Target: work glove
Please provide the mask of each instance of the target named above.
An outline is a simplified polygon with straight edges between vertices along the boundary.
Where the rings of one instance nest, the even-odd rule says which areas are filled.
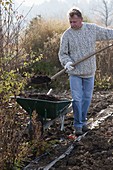
[[[71,62],[67,62],[65,66],[63,67],[69,71],[73,70],[74,68],[74,67],[70,65],[74,64]]]

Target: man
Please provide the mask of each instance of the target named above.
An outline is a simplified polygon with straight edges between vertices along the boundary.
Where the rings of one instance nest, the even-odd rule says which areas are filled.
[[[95,52],[95,47],[96,41],[107,40],[113,40],[113,29],[104,28],[92,23],[87,23],[83,22],[83,19],[81,11],[77,8],[74,8],[69,11],[68,16],[69,18],[70,26],[63,34],[61,38],[59,53],[59,59],[62,65],[67,71],[69,76],[71,93],[73,101],[72,102],[73,111],[74,115],[74,124],[76,135],[82,135],[84,131],[85,132],[89,130],[87,126],[87,113],[91,102],[94,86],[94,79],[96,68],[96,59],[94,55],[90,58],[80,63],[75,67],[71,65],[84,57],[89,55],[93,52]]]

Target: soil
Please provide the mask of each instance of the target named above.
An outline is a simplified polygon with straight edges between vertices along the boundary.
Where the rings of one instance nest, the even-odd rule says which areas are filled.
[[[29,94],[28,97],[31,98],[39,99],[43,100],[54,101],[60,101],[61,100],[60,97],[56,97],[55,95],[51,95],[41,94]]]
[[[46,75],[40,75],[32,77],[29,83],[34,84],[40,84],[47,83],[51,82],[51,78]]]
[[[94,93],[91,105],[88,114],[89,126],[91,129],[88,133],[84,134],[81,138],[77,138],[74,134],[73,121],[73,116],[72,112],[67,114],[64,123],[64,127],[63,131],[60,130],[61,126],[60,122],[56,121],[51,127],[44,132],[43,136],[43,140],[48,142],[49,143],[47,144],[52,143],[51,148],[50,147],[48,151],[47,149],[41,156],[37,157],[29,164],[23,169],[26,170],[35,170],[33,169],[42,170],[40,169],[46,170],[50,169],[51,170],[113,170],[113,91],[103,91],[99,92],[94,92]],[[63,97],[67,96],[71,97],[69,93],[66,93],[62,95],[65,96]],[[93,121],[93,123],[98,121],[98,122],[95,126],[91,126]],[[49,163],[53,163],[53,165],[48,168],[47,165],[51,164]],[[71,151],[69,152],[65,152],[70,148],[71,145]],[[109,116],[105,115],[109,114]],[[57,160],[54,162],[52,161]]]

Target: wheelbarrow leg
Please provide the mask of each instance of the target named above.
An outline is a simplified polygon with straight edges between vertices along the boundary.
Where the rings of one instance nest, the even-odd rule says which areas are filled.
[[[39,115],[38,116],[38,121],[42,122],[41,123],[41,137],[43,134],[44,130],[43,125],[44,127],[44,122],[42,117]]]
[[[60,116],[61,124],[61,131],[65,130],[64,129],[64,122],[66,114],[72,111],[72,102],[69,107],[65,110],[63,112]]]
[[[33,113],[31,109],[29,109],[29,114],[30,116],[28,125],[27,129],[28,127],[29,139],[32,140],[33,138],[34,132],[34,128],[33,124],[32,120],[33,122],[32,117],[32,115]],[[41,123],[41,137],[43,134],[43,123],[44,125],[43,119],[40,115],[35,121],[40,121]]]
[[[59,130],[63,131],[64,129],[64,123],[65,115],[61,115],[60,117],[61,125],[61,129]]]
[[[29,139],[32,140],[33,138],[33,125],[31,119],[28,124]]]
[[[33,138],[33,130],[32,117],[32,111],[29,107],[29,113],[30,117],[28,125],[28,127],[29,139],[32,140]]]

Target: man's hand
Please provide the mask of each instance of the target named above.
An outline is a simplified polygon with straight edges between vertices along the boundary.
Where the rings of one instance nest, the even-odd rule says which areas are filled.
[[[74,64],[71,62],[67,62],[65,66],[63,67],[69,71],[73,70],[74,68],[74,67],[70,65]]]

